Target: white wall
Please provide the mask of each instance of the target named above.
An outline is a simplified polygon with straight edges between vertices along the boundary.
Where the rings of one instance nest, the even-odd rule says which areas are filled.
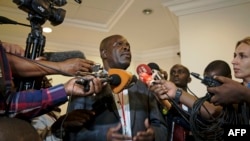
[[[196,72],[202,74],[205,67],[208,63],[216,59],[220,59],[224,60],[229,63],[232,69],[231,60],[233,59],[233,55],[236,42],[242,39],[247,36],[250,36],[250,17],[249,19],[250,11],[250,3],[241,5],[204,12],[181,16],[179,17],[180,37],[181,63],[188,67],[191,71]],[[197,95],[202,96],[206,93],[205,85],[204,87],[198,79],[192,78],[193,80],[189,86]]]

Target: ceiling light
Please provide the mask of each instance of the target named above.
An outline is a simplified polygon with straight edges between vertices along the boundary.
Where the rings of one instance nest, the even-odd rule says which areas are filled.
[[[53,30],[49,27],[44,27],[43,30],[43,32],[47,33],[51,33],[52,31]]]
[[[142,12],[144,13],[142,14],[149,15],[154,11],[152,9],[146,8],[148,9],[144,9]]]

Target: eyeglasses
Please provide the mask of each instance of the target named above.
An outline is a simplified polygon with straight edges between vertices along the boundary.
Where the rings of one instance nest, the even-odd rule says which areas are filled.
[[[113,47],[129,47],[130,49],[130,44],[128,42],[118,41],[120,42],[115,42],[113,45]]]

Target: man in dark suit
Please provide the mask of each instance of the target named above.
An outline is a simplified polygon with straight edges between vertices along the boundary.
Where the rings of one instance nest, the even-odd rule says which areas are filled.
[[[98,94],[82,98],[80,97],[73,97],[71,102],[69,104],[69,112],[78,109],[86,109],[95,111],[95,116],[91,118],[89,122],[84,127],[73,130],[67,131],[66,132],[65,140],[70,141],[108,141],[117,140],[121,141],[125,140],[142,141],[167,141],[167,129],[166,124],[157,104],[157,102],[153,94],[150,92],[145,84],[139,80],[135,80],[120,91],[116,93],[111,89],[110,85],[108,85]],[[112,35],[102,40],[100,47],[100,53],[103,63],[104,70],[108,72],[112,69],[126,70],[130,65],[132,56],[131,55],[130,45],[124,37],[120,35]]]

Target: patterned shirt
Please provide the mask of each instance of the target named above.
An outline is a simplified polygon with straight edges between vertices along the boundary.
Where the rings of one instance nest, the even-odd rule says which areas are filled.
[[[32,118],[41,115],[50,111],[54,108],[52,107],[58,106],[64,103],[68,100],[64,87],[61,83],[60,85],[55,86],[50,88],[38,90],[33,90],[21,91],[13,94],[9,97],[7,101],[7,105],[9,105],[8,115],[11,117],[19,116],[24,117]],[[7,107],[5,105],[5,101],[4,99],[0,99],[0,113],[3,114],[5,113]]]

